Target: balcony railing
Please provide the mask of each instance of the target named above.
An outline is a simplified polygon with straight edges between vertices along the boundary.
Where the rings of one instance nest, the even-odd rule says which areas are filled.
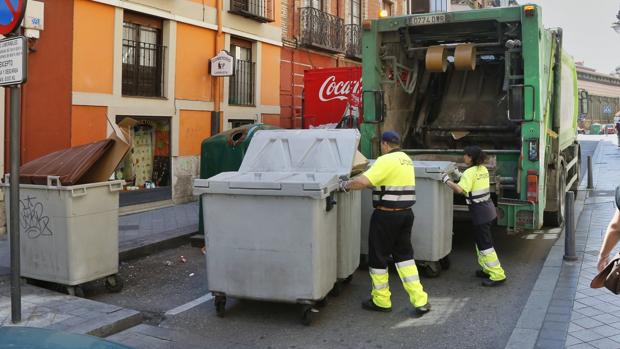
[[[235,74],[230,78],[229,99],[229,105],[250,106],[256,105],[254,99],[255,95],[254,85],[255,86],[255,62],[240,60],[235,61]]]
[[[341,53],[345,53],[344,36],[344,19],[331,15],[323,11],[309,7],[300,8],[301,27],[300,32],[302,45],[321,49],[332,52]]]
[[[354,24],[345,25],[345,52],[347,57],[361,59],[361,29],[359,25]]]
[[[231,0],[231,5],[230,12],[246,17],[250,18],[263,23],[270,22],[274,22],[274,11],[273,0]]]

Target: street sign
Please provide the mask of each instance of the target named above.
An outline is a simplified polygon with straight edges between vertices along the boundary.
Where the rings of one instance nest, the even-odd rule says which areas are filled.
[[[21,23],[23,19],[25,12],[27,0],[0,0],[0,35],[7,35],[13,32]]]
[[[611,114],[612,112],[612,107],[609,105],[604,105],[603,108],[603,113],[607,114]]]
[[[24,83],[27,79],[27,41],[25,37],[20,36],[18,37],[11,37],[6,39],[0,40],[0,86],[15,85]]]
[[[234,57],[229,54],[223,50],[210,60],[210,64],[209,68],[211,76],[222,76],[222,77],[234,75]]]

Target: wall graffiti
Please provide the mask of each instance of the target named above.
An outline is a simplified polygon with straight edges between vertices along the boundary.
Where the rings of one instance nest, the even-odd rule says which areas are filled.
[[[20,201],[20,227],[25,234],[31,239],[35,239],[41,236],[52,236],[53,234],[49,226],[50,218],[44,215],[44,208],[42,202],[37,202],[35,197],[29,197]]]

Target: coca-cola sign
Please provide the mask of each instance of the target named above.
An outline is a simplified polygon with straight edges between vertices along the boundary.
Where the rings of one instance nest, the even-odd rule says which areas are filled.
[[[351,94],[356,95],[361,93],[362,87],[362,81],[361,77],[357,80],[340,81],[336,81],[336,75],[331,75],[325,79],[320,88],[319,93],[319,99],[324,102],[335,100],[345,100],[349,99]]]
[[[322,126],[339,127],[357,127],[361,124],[362,114],[361,110],[362,104],[362,76],[360,67],[346,67],[342,68],[333,68],[309,70],[304,71],[304,93],[303,128]]]

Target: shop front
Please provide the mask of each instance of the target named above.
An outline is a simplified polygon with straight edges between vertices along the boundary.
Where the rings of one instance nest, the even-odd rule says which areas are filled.
[[[130,131],[132,138],[132,148],[115,172],[114,179],[122,179],[127,183],[120,195],[120,206],[128,206],[172,199],[171,170],[171,119],[164,117],[149,117],[117,116],[116,122],[120,122],[125,118],[130,117],[138,122]]]

